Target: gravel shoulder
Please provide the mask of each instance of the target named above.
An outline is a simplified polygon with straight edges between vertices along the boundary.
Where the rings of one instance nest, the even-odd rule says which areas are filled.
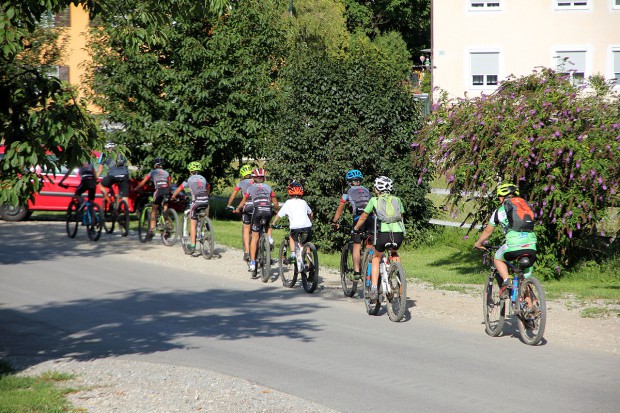
[[[75,374],[76,378],[64,384],[80,390],[70,394],[70,401],[79,409],[94,413],[109,412],[255,412],[330,412],[334,411],[302,399],[273,390],[245,380],[205,370],[109,358],[83,362],[67,359],[46,361],[38,364],[27,362],[30,367],[19,374],[35,375],[51,370]],[[579,313],[580,308],[573,304],[569,307],[566,302],[548,302],[548,315],[545,339],[558,345],[616,356],[620,355],[620,321],[619,317],[601,318],[582,318]],[[437,290],[423,283],[411,281],[408,292],[410,302],[409,317],[435,320],[454,329],[484,333],[480,300],[481,286],[473,286],[467,293]],[[204,259],[185,256],[180,247],[169,248],[156,241],[147,246],[138,242],[136,233],[124,238],[104,234],[98,243],[85,242],[85,234],[80,233],[76,242],[85,250],[100,248],[126,250],[121,259],[139,260],[159,265],[180,267],[189,271],[201,271],[205,264]],[[239,278],[245,267],[240,250],[217,245],[216,256],[208,264],[210,270],[224,276]],[[338,272],[321,268],[321,283],[315,294],[318,298],[339,298],[360,306],[360,317],[364,316],[361,301],[342,296]],[[63,224],[56,222],[37,222],[43,236],[51,242],[67,242]],[[13,224],[0,221],[0,231],[15,225],[34,225],[30,223]],[[26,361],[13,358],[12,363],[19,368]],[[247,277],[246,282],[257,283]]]

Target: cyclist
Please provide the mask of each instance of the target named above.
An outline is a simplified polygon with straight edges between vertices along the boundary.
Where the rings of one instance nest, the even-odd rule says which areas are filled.
[[[379,267],[387,244],[392,242],[392,259],[399,261],[397,250],[403,241],[405,228],[402,219],[402,214],[399,221],[391,223],[381,222],[378,217],[380,197],[391,202],[390,197],[394,199],[398,206],[399,211],[404,211],[402,201],[397,197],[391,197],[391,193],[393,188],[393,181],[389,178],[385,176],[378,176],[374,182],[374,191],[376,196],[370,199],[363,212],[354,227],[354,230],[360,230],[368,217],[374,211],[377,218],[374,224],[378,227],[375,233],[375,238],[374,247],[375,251],[372,257],[371,282],[370,299],[375,301],[378,297],[378,289]]]
[[[107,197],[107,188],[110,188],[115,182],[118,186],[119,190],[119,196],[128,203],[129,183],[127,161],[126,157],[115,150],[116,146],[114,142],[108,142],[104,145],[106,151],[101,153],[98,160],[98,164],[97,177],[100,177],[104,167],[108,168],[107,175],[103,178],[99,184],[100,189],[106,199]]]
[[[249,247],[250,245],[250,237],[252,213],[253,209],[252,202],[251,200],[247,200],[242,213],[243,232],[242,233],[244,250],[243,261],[250,261]],[[242,195],[246,192],[247,188],[253,183],[251,175],[253,170],[252,166],[246,164],[241,167],[240,171],[240,175],[243,179],[237,183],[228,201],[227,209],[234,211],[235,209],[232,204],[238,192],[241,191]]]
[[[74,194],[74,197],[79,203],[81,195],[88,190],[88,202],[93,203],[95,199],[96,188],[97,186],[94,165],[89,161],[84,161],[78,169],[78,176],[80,177],[81,181]],[[68,188],[68,186],[63,183],[73,170],[74,169],[69,169],[61,179],[58,185],[64,188]]]
[[[253,183],[247,189],[242,200],[235,210],[238,214],[250,199],[253,204],[253,210],[251,226],[252,235],[250,245],[250,262],[248,270],[252,272],[256,270],[256,258],[261,219],[266,219],[268,224],[273,215],[272,206],[278,211],[278,202],[274,192],[270,186],[264,183],[266,174],[265,169],[261,168],[255,168],[252,172]],[[268,226],[269,245],[273,247],[272,229]]]
[[[192,197],[192,201],[190,205],[190,242],[189,249],[190,253],[193,253],[195,249],[196,239],[196,231],[198,216],[198,210],[205,209],[209,206],[209,201],[210,185],[203,176],[197,173],[202,169],[201,163],[197,161],[193,161],[188,164],[188,169],[190,173],[189,178],[180,185],[174,192],[171,198],[175,199],[179,192],[183,190],[184,188],[189,187]]]
[[[347,172],[345,177],[349,187],[345,193],[341,197],[340,202],[332,221],[332,225],[335,229],[339,228],[338,220],[340,218],[347,203],[352,207],[353,225],[358,221],[371,196],[370,191],[365,187],[361,185],[363,174],[358,170],[354,169]],[[360,268],[361,250],[362,234],[354,231],[352,235],[353,247],[352,255],[354,268],[354,277],[356,280],[360,279]],[[365,226],[360,228],[370,235],[374,233],[374,215],[371,215],[368,220]]]
[[[153,162],[153,170],[147,174],[139,184],[135,188],[136,191],[143,187],[148,180],[152,180],[154,184],[155,190],[153,197],[151,214],[149,228],[147,235],[149,239],[153,237],[157,210],[160,206],[165,211],[167,207],[164,203],[164,198],[170,194],[171,190],[171,181],[170,174],[163,169],[164,160],[160,157],[156,157]]]
[[[301,199],[304,194],[304,188],[300,183],[293,181],[287,187],[288,193],[291,198],[286,201],[275,216],[272,227],[275,227],[280,218],[287,216],[289,221],[289,226],[290,232],[289,243],[291,254],[289,260],[290,263],[294,263],[296,258],[295,249],[295,242],[299,242],[298,239],[299,233],[303,232],[309,234],[305,242],[311,241],[312,233],[311,229],[312,225],[311,221],[314,217],[311,209],[308,205],[305,200]]]
[[[522,254],[528,254],[532,259],[532,263],[536,258],[536,243],[537,241],[535,232],[519,232],[511,229],[505,209],[503,204],[505,199],[519,196],[519,189],[515,184],[509,183],[499,184],[496,191],[499,201],[502,205],[494,211],[489,222],[474,245],[475,249],[486,250],[483,244],[492,234],[496,226],[500,225],[505,235],[506,241],[496,252],[494,258],[494,264],[503,281],[501,292],[505,294],[510,291],[511,285],[508,268],[506,262],[513,260]],[[525,276],[531,274],[533,267],[530,266]]]

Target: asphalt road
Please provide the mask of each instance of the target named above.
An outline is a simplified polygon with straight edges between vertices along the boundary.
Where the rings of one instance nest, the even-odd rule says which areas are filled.
[[[112,356],[182,366],[202,368],[244,378],[343,412],[496,412],[548,411],[553,412],[617,412],[620,399],[618,382],[619,356],[570,349],[549,344],[532,348],[515,339],[493,340],[480,331],[472,332],[457,330],[430,320],[409,319],[399,324],[390,322],[383,308],[378,318],[364,315],[360,304],[340,298],[321,297],[283,288],[280,283],[265,284],[248,280],[247,273],[226,274],[221,265],[205,265],[203,271],[191,271],[156,261],[146,262],[134,259],[141,247],[137,240],[108,237],[96,244],[87,242],[82,232],[78,241],[42,233],[36,225],[0,224],[0,356],[28,356],[44,360],[65,357],[87,360]]]

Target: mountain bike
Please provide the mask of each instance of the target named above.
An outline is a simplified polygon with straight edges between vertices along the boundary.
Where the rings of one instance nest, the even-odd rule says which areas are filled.
[[[164,245],[169,246],[173,246],[176,242],[179,233],[178,214],[173,208],[167,208],[168,204],[170,197],[170,193],[164,197],[161,207],[157,208],[155,223],[155,228],[153,228],[153,233],[160,233]],[[138,231],[139,240],[144,243],[150,239],[148,232],[149,232],[152,210],[152,196],[150,202],[143,208],[139,222]],[[163,212],[162,213],[162,208],[166,208]]]
[[[357,286],[360,279],[356,279],[354,276],[353,249],[354,243],[350,236],[349,239],[345,244],[342,249],[340,263],[340,275],[343,292],[346,297],[353,297],[357,291]],[[361,244],[360,257],[363,257],[366,250],[367,245],[371,245],[369,242],[369,238],[366,232],[359,232],[362,240]],[[360,269],[361,268],[361,261],[360,264]]]
[[[284,287],[291,288],[296,284],[298,275],[301,273],[302,286],[307,293],[313,293],[316,289],[318,285],[319,266],[317,250],[313,243],[308,241],[309,233],[305,232],[300,232],[298,236],[298,240],[295,244],[295,261],[289,260],[290,252],[290,234],[286,235],[281,244],[279,250],[278,260],[279,264],[279,273]],[[275,225],[271,228],[278,229],[286,228],[285,226]]]
[[[86,226],[89,239],[96,242],[101,236],[103,219],[99,205],[86,200],[85,202],[81,195],[79,200],[74,197],[67,207],[66,225],[66,230],[69,238],[74,238],[77,233],[79,223],[81,222],[83,226]]]
[[[211,259],[214,254],[214,233],[212,221],[208,218],[208,207],[206,207],[197,209],[196,242],[196,246],[200,245],[199,251],[205,259]],[[190,227],[191,223],[190,212],[190,208],[188,208],[184,211],[181,235],[181,242],[183,249],[186,254],[192,254],[192,251],[189,246],[191,244],[190,235]]]
[[[496,337],[502,334],[506,318],[514,315],[518,321],[518,327],[522,341],[529,345],[537,345],[543,338],[546,322],[546,303],[544,291],[539,280],[532,276],[524,276],[524,270],[532,265],[529,255],[521,255],[511,262],[507,262],[509,273],[512,280],[512,286],[508,289],[502,286],[503,281],[493,262],[494,252],[501,246],[490,246],[483,252],[483,264],[489,267],[490,271],[485,284],[483,296],[483,310],[486,334]]]
[[[117,197],[113,188],[115,184],[109,186],[108,194],[104,196],[102,209],[103,209],[104,222],[103,222],[106,233],[113,233],[116,222],[117,223],[122,236],[128,236],[130,218],[129,213],[129,207],[126,201],[119,197]]]
[[[385,243],[386,248],[381,261],[379,269],[378,291],[379,293],[378,299],[374,300],[370,300],[372,257],[375,251],[370,249],[366,250],[363,256],[361,269],[365,273],[364,298],[367,313],[370,315],[377,315],[382,302],[387,303],[387,310],[390,320],[394,322],[399,322],[403,317],[406,311],[407,295],[407,285],[406,276],[401,263],[394,258],[398,256],[393,248],[397,245],[392,243]]]

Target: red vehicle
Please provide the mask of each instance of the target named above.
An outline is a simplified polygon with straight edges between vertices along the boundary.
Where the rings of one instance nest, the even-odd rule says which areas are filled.
[[[68,205],[74,193],[76,188],[80,183],[80,179],[75,168],[63,183],[69,188],[63,188],[57,185],[67,171],[67,167],[63,166],[59,170],[53,171],[43,171],[37,165],[36,173],[43,178],[43,184],[40,193],[34,195],[34,201],[29,200],[27,204],[21,204],[17,206],[7,205],[0,205],[0,219],[8,221],[20,221],[29,217],[35,211],[66,211]],[[130,212],[135,212],[135,205],[141,211],[141,205],[147,202],[149,195],[153,193],[143,192],[137,193],[133,189],[140,180],[130,180],[129,207]],[[171,205],[176,211],[183,212],[185,207],[185,200],[180,196],[178,201]],[[96,202],[101,205],[103,197],[98,185],[96,193]],[[5,145],[0,145],[0,160],[4,157],[5,149]],[[100,153],[94,153],[95,157]]]

